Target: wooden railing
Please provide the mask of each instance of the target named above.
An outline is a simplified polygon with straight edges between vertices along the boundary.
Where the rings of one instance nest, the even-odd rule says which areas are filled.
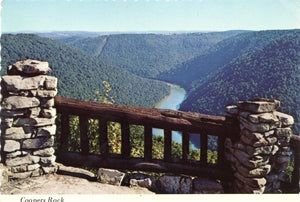
[[[55,106],[59,114],[61,114],[61,127],[60,148],[58,149],[57,160],[65,164],[74,166],[101,167],[116,169],[133,170],[194,175],[212,177],[218,179],[229,179],[233,176],[227,169],[224,156],[224,142],[226,137],[235,138],[233,137],[239,134],[232,121],[222,116],[212,116],[195,113],[151,108],[136,107],[92,102],[66,98],[55,97]],[[135,158],[130,156],[130,132],[129,127],[131,124],[144,126],[144,158]],[[109,153],[108,147],[107,124],[110,121],[121,123],[121,154],[119,155]],[[79,116],[80,134],[80,142],[81,152],[71,152],[67,151],[68,145],[68,137],[70,133],[69,119],[69,115],[75,115]],[[89,150],[88,137],[88,119],[99,119],[99,147],[102,154],[91,154]],[[164,129],[164,159],[154,159],[152,156],[152,128]],[[200,161],[192,160],[189,159],[189,133],[200,134],[200,146],[201,152]],[[174,159],[171,155],[172,131],[182,131],[182,159]],[[218,142],[217,157],[217,164],[209,164],[207,161],[208,139],[208,135],[217,136]]]

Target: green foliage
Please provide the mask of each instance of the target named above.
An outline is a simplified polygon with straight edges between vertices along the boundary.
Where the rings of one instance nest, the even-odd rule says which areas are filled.
[[[101,82],[108,81],[111,85],[111,97],[118,97],[117,104],[130,105],[135,106],[154,107],[156,103],[169,93],[170,87],[160,81],[142,78],[132,74],[127,71],[105,63],[100,59],[92,56],[72,46],[51,39],[45,38],[30,34],[19,34],[15,35],[9,34],[3,34],[1,37],[1,75],[6,74],[6,67],[11,64],[17,61],[30,58],[49,62],[49,64],[52,69],[50,73],[58,78],[58,96],[67,97],[85,100],[94,96],[94,89],[98,89],[101,85],[100,91],[104,89]]]
[[[285,168],[285,172],[288,176],[288,181],[291,182],[292,178],[292,173],[294,169],[294,161],[290,161],[289,163],[288,161],[288,165],[286,169]]]
[[[209,72],[210,76],[200,81],[193,81],[194,86],[190,86],[191,89],[186,100],[182,104],[180,109],[183,110],[209,114],[223,114],[224,110],[224,106],[235,103],[240,100],[248,100],[254,97],[264,97],[277,99],[281,101],[281,107],[279,110],[285,113],[290,114],[294,117],[295,121],[293,132],[297,135],[300,130],[299,126],[300,114],[299,108],[300,104],[299,93],[300,95],[300,71],[299,67],[300,61],[299,57],[300,47],[300,30],[291,30],[287,31],[272,31],[258,32],[242,34],[220,43],[229,45],[221,49],[223,53],[227,48],[230,52],[233,49],[237,53],[228,58],[226,62],[220,64],[215,72]],[[197,67],[191,67],[191,72],[186,70],[187,74],[196,74],[192,70]],[[214,53],[214,57],[218,60],[218,54]],[[226,57],[220,54],[219,57]],[[189,81],[193,80],[192,76]]]
[[[81,37],[74,37],[59,39],[63,42],[67,43],[95,56],[108,63],[127,70],[137,75],[149,78],[156,78],[160,73],[171,70],[178,64],[197,56],[201,55],[218,42],[224,39],[242,32],[244,31],[231,31],[229,32],[217,32],[201,33],[179,34],[170,34],[166,35],[160,34],[131,34],[109,35],[94,37],[83,38]]]

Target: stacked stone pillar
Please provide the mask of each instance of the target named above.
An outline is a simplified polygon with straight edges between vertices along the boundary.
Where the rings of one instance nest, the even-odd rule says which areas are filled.
[[[281,193],[280,184],[287,180],[287,174],[284,172],[288,165],[291,154],[289,147],[289,143],[292,132],[290,127],[294,122],[293,117],[275,110],[280,106],[280,101],[268,99],[257,98],[250,101],[244,101],[238,102],[237,106],[227,106],[227,113],[231,116],[237,119],[240,124],[240,138],[235,141],[227,138],[225,144],[225,149],[226,157],[229,162],[234,174],[234,180],[232,186],[232,191],[236,193]]]
[[[8,75],[2,76],[1,87],[2,87],[1,118],[1,135],[2,147],[1,149],[2,163],[9,168],[9,178],[25,178],[33,176],[38,176],[47,173],[51,173],[56,172],[54,150],[54,137],[56,129],[55,121],[56,115],[56,111],[54,107],[54,97],[57,93],[57,78],[46,75],[50,70],[48,63],[35,60],[26,60],[17,62],[7,68]]]

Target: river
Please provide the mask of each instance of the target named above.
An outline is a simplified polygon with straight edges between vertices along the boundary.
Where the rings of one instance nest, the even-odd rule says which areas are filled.
[[[177,85],[173,84],[167,84],[171,86],[171,90],[169,95],[167,96],[161,101],[156,105],[156,108],[177,110],[180,108],[180,104],[186,99],[186,90]],[[191,149],[198,149],[200,146],[198,142],[199,142],[199,135],[194,136],[196,135],[191,134],[190,137],[192,145],[191,144]],[[177,131],[172,131],[172,140],[178,143],[182,143],[182,133]],[[153,130],[153,134],[157,136],[163,136],[163,130],[154,128]]]

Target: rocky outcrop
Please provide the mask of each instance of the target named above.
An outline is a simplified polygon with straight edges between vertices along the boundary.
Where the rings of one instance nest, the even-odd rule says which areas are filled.
[[[10,178],[24,178],[32,176],[37,176],[46,173],[51,173],[56,172],[55,159],[53,146],[54,144],[54,136],[56,132],[55,120],[56,116],[56,111],[54,107],[54,97],[57,93],[57,78],[45,75],[51,70],[47,62],[43,62],[35,60],[26,60],[17,62],[7,68],[8,75],[2,76],[1,87],[2,85],[2,100],[1,104],[2,108],[1,113],[1,117],[2,121],[1,126],[1,138],[3,147],[2,162],[10,169]]]

